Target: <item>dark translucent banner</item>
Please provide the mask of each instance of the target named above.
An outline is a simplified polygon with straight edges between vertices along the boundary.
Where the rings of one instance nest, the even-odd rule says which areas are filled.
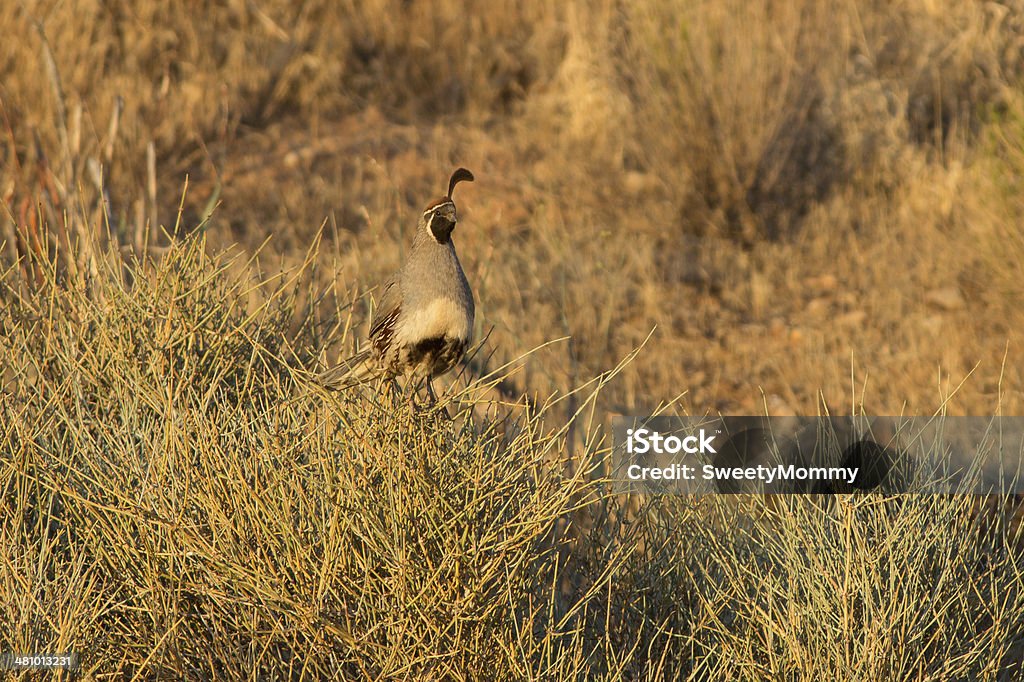
[[[847,493],[859,491],[940,494],[1016,494],[1024,491],[1024,417],[658,417],[617,417],[612,421],[615,447],[613,476],[617,492],[686,494],[737,493]]]

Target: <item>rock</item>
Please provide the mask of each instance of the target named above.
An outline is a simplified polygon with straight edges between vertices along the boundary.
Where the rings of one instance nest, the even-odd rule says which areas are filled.
[[[931,315],[921,320],[920,324],[923,329],[933,336],[937,336],[942,332],[944,325],[944,321],[941,315]]]
[[[964,305],[964,300],[962,295],[957,287],[944,287],[946,288],[935,289],[930,291],[925,295],[924,299],[927,304],[944,311],[951,311],[961,309]]]
[[[867,313],[862,310],[855,310],[846,313],[835,318],[834,322],[839,326],[850,327],[856,327],[861,326],[867,317]]]
[[[838,285],[838,279],[833,275],[827,274],[819,276],[804,279],[805,286],[809,289],[821,292],[833,291]]]
[[[775,394],[769,394],[766,399],[768,416],[781,417],[796,416],[795,412],[783,398]]]
[[[656,190],[659,185],[659,181],[656,175],[635,171],[627,171],[623,179],[623,186],[627,193],[633,195],[637,195]]]
[[[806,313],[811,316],[816,318],[824,316],[829,311],[830,303],[826,298],[816,298],[809,302],[806,307]]]

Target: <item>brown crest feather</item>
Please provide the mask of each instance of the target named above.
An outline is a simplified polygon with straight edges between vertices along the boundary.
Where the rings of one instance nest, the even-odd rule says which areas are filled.
[[[455,170],[450,179],[447,196],[450,200],[451,199],[454,188],[460,181],[474,181],[475,179],[472,173],[466,169],[461,167]]]
[[[434,209],[442,205],[442,204],[451,203],[451,199],[448,197],[443,197],[433,201],[429,204],[428,204],[424,210],[424,214],[428,213]]]

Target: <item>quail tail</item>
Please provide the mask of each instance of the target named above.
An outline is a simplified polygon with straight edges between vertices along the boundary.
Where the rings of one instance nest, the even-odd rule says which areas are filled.
[[[338,365],[327,370],[317,377],[317,383],[322,387],[333,390],[339,390],[352,387],[371,379],[377,374],[370,349],[365,350],[350,357]]]

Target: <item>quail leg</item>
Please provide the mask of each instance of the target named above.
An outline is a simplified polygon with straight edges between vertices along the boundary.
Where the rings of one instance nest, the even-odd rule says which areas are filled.
[[[393,378],[387,380],[388,389],[390,397],[390,401],[392,405],[396,405],[400,400],[402,396],[402,391],[397,381]]]
[[[416,396],[418,389],[418,382],[415,377],[411,377],[404,384],[402,391],[407,403],[411,410],[415,411],[418,407]]]
[[[432,377],[428,375],[426,381],[428,393],[431,400],[430,405],[432,407],[436,407],[438,400],[432,385]],[[452,419],[451,415],[446,406],[441,406],[440,411],[448,420]]]

